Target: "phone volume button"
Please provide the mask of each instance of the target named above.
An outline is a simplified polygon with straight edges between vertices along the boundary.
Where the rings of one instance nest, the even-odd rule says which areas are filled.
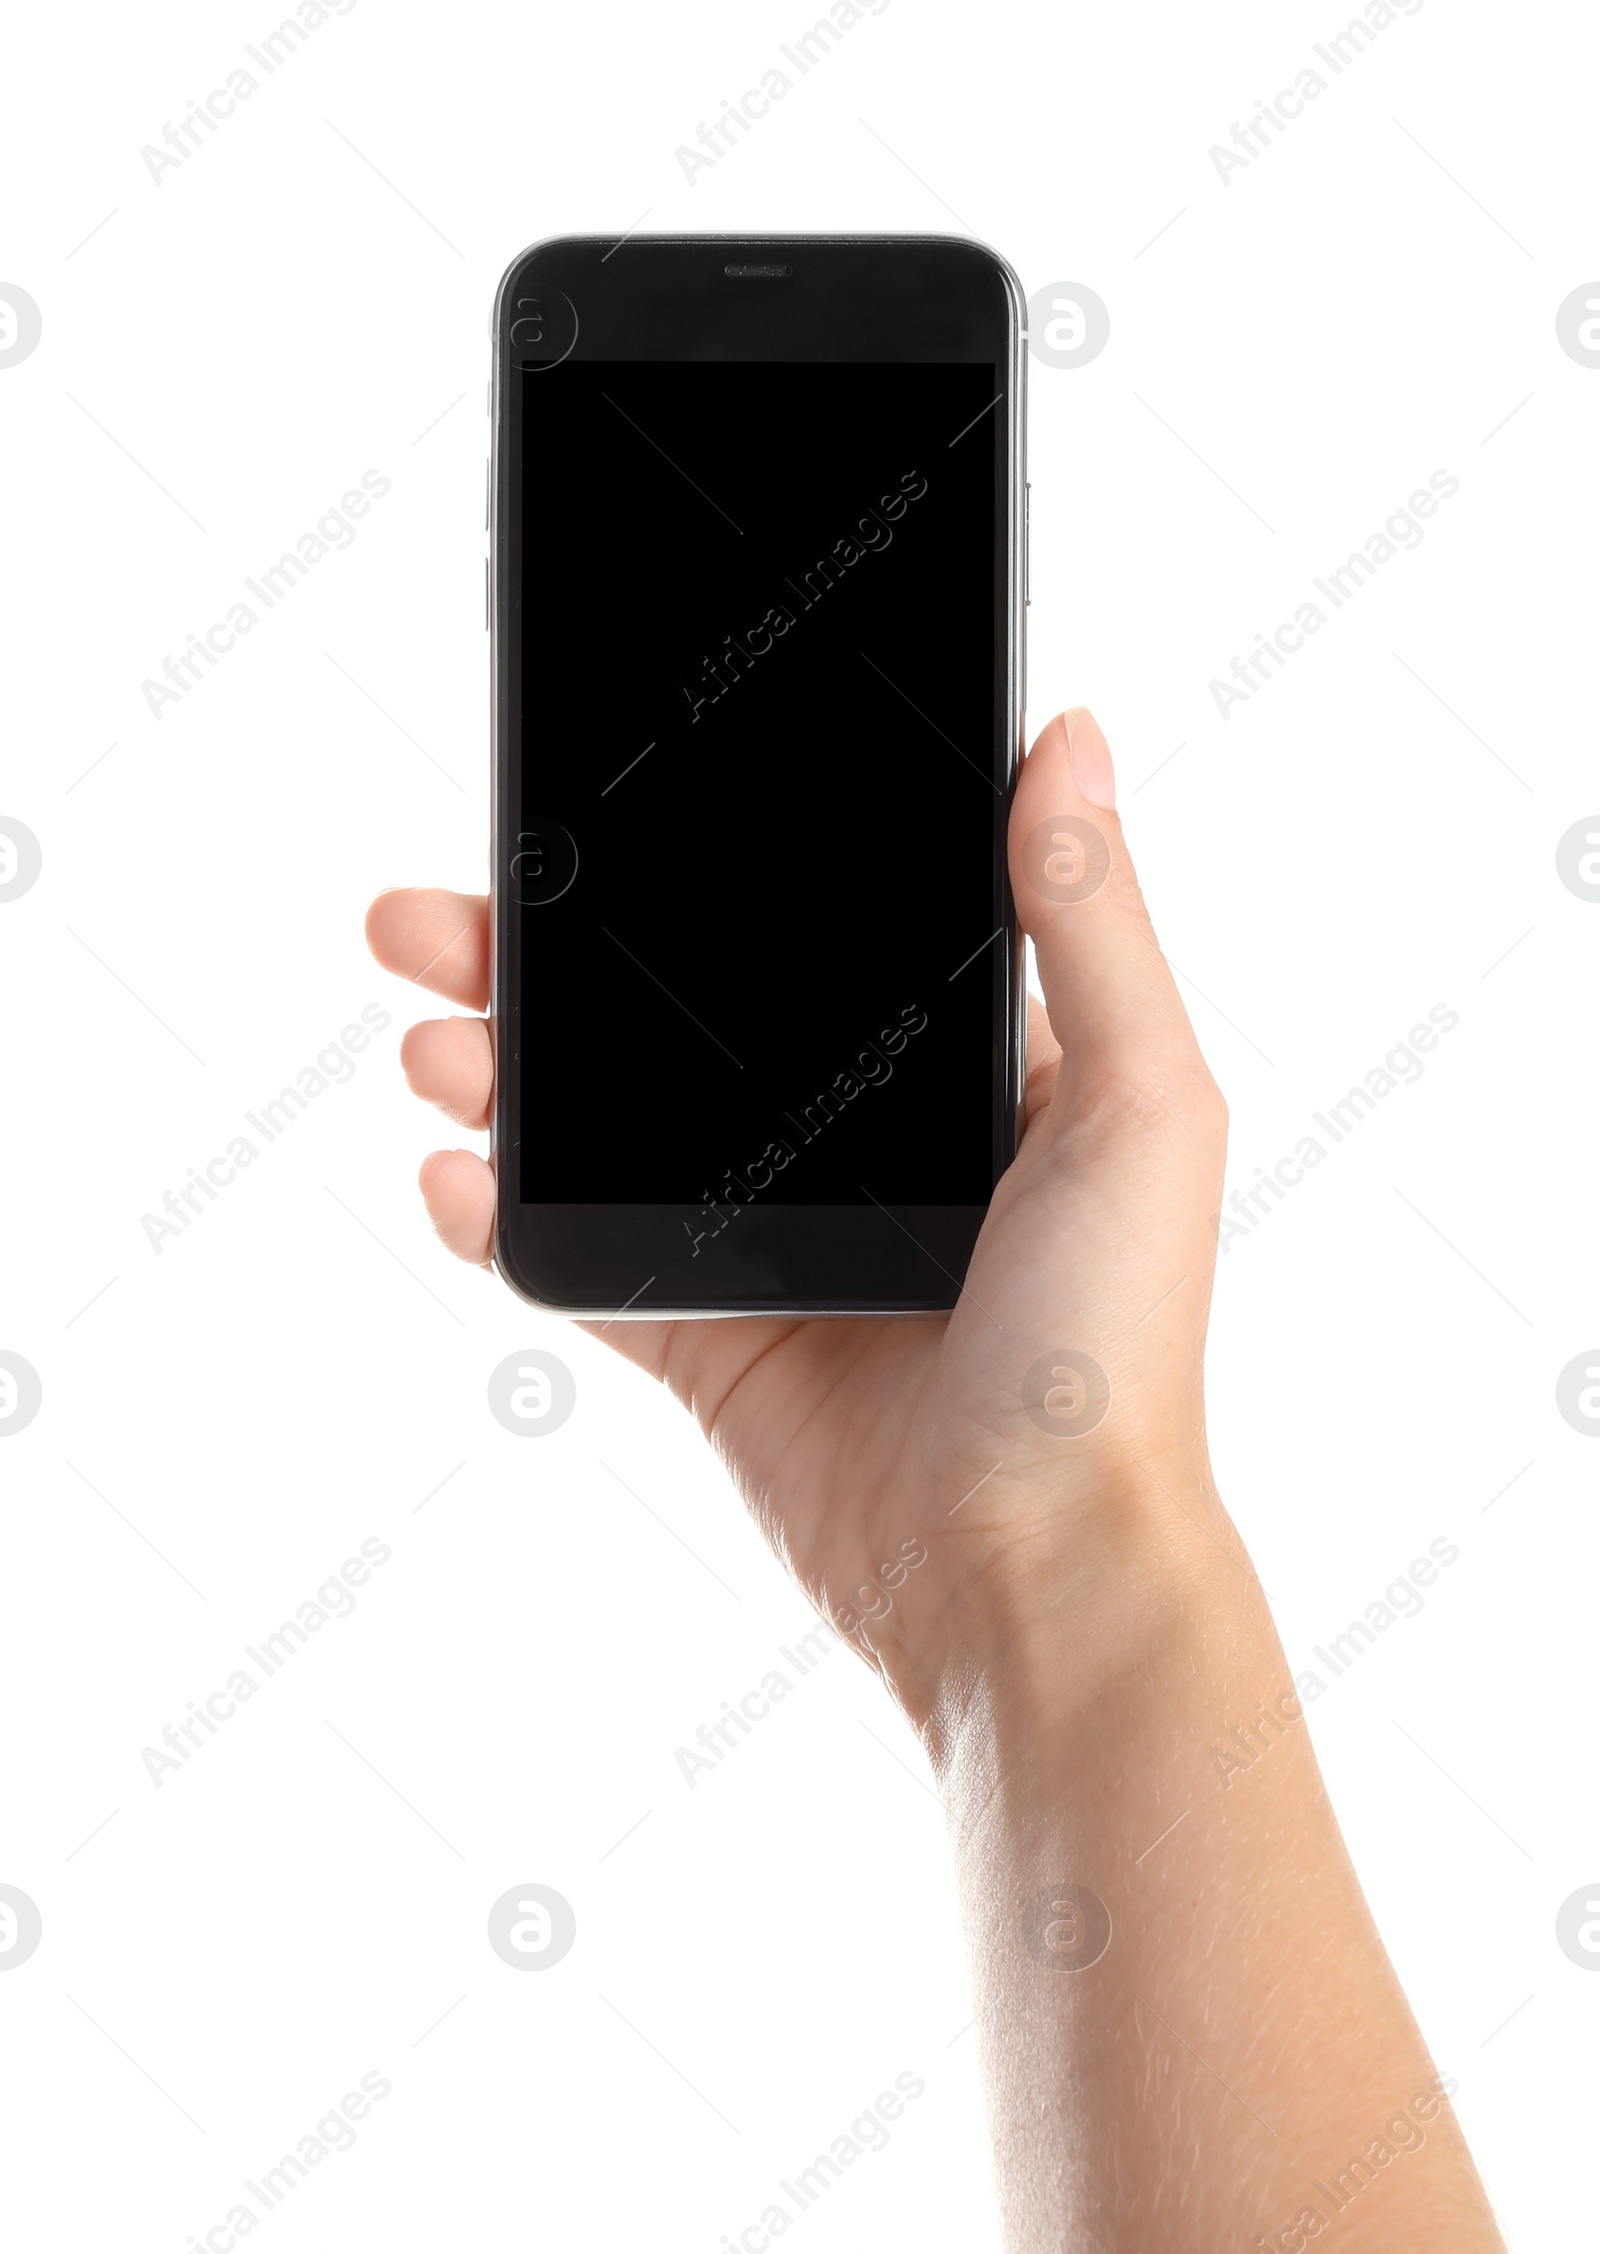
[[[491,619],[491,570],[489,558],[486,556],[484,569],[485,581],[485,630],[489,632]]]

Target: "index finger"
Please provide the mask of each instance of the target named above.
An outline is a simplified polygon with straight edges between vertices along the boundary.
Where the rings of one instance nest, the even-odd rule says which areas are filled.
[[[372,904],[366,918],[366,937],[373,956],[387,970],[467,1008],[486,1011],[489,997],[489,946],[487,898],[433,888],[407,888],[382,893]]]

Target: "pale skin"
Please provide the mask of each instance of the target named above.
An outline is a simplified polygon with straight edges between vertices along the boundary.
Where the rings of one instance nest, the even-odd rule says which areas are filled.
[[[1005,2242],[1012,2254],[1223,2254],[1234,2247],[1292,2254],[1327,2241],[1343,2254],[1488,2254],[1503,2247],[1481,2184],[1349,1864],[1262,1589],[1212,1482],[1204,1425],[1203,1362],[1227,1117],[1148,919],[1115,809],[1112,757],[1096,721],[1078,709],[1050,722],[1023,763],[1011,819],[1012,880],[1045,997],[1030,1015],[1026,1133],[996,1193],[959,1302],[947,1321],[615,1321],[597,1335],[664,1383],[700,1422],[782,1562],[879,1675],[922,1737],[947,1807],[968,1936]],[[375,901],[366,928],[378,962],[470,1011],[487,1008],[487,903],[447,891],[397,891]],[[494,1086],[489,1031],[481,1014],[414,1025],[401,1047],[409,1085],[469,1131],[487,1127]],[[459,1149],[426,1160],[420,1186],[438,1235],[464,1261],[488,1261],[497,1193],[485,1159]],[[1039,825],[1062,815],[1093,821],[1111,845],[1111,875],[1093,898],[1062,905],[1030,883],[1020,849]],[[1111,1379],[1111,1407],[1092,1432],[1064,1437],[1025,1413],[1025,1373],[1062,1349],[1090,1354]],[[1070,1969],[1098,1914],[1064,1889],[1086,1888],[1107,1907],[1111,1937],[1094,1963]],[[626,1023],[617,1024],[614,1101],[629,1102]],[[927,1555],[897,1580],[883,1570],[916,1551]]]

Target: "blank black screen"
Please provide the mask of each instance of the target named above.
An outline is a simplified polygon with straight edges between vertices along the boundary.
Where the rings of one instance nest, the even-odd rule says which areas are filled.
[[[994,1180],[997,638],[996,369],[991,364],[570,361],[513,375],[523,391],[521,866],[522,1050],[520,1186],[523,1202],[712,1203],[738,1184],[772,1204],[985,1204]]]

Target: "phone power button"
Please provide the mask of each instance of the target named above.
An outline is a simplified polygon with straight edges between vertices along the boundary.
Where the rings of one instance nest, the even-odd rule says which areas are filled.
[[[1024,534],[1024,605],[1031,605],[1031,483],[1026,483],[1025,489]]]

